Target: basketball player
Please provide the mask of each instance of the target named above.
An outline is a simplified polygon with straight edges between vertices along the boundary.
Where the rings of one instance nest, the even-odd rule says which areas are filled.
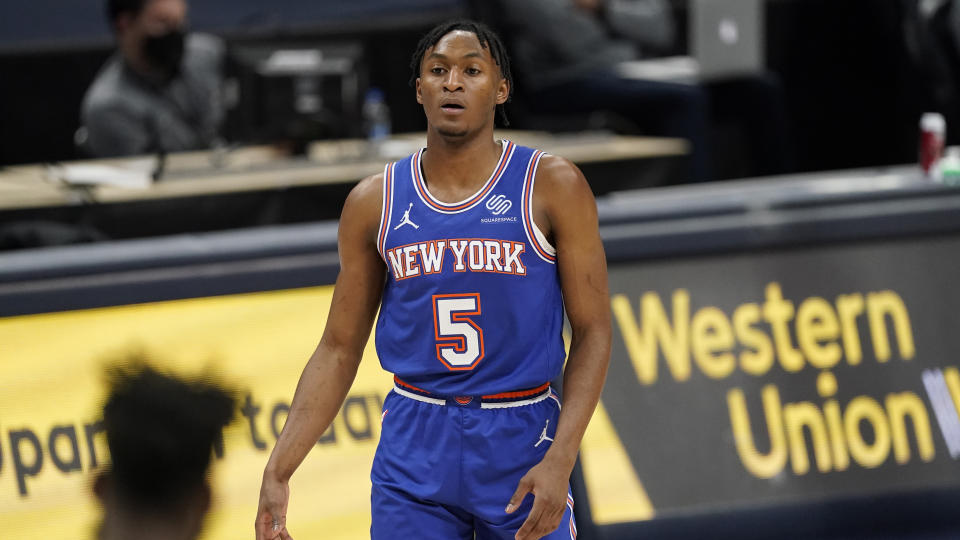
[[[610,331],[606,269],[593,196],[581,172],[569,161],[493,137],[495,111],[511,96],[509,61],[497,36],[484,26],[466,20],[439,25],[424,37],[412,61],[417,100],[423,106],[428,126],[427,147],[360,183],[349,195],[339,224],[340,269],[326,329],[300,379],[285,426],[264,471],[256,527],[257,539],[291,539],[286,527],[289,478],[335,416],[353,380],[378,307],[376,347],[383,368],[395,374],[395,387],[385,400],[380,441],[372,470],[372,537],[376,539],[572,538],[576,535],[568,482],[582,437],[599,398],[609,359]],[[572,341],[565,369],[562,331],[564,307],[572,328]],[[548,383],[563,371],[563,402]]]

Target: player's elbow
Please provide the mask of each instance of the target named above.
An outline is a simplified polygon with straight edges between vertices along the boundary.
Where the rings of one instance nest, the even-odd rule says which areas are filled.
[[[316,352],[312,359],[330,365],[345,367],[349,369],[356,369],[362,356],[364,344],[357,345],[353,339],[345,339],[332,333],[325,333],[321,339]]]
[[[606,352],[606,356],[609,356],[612,339],[612,329],[611,320],[608,312],[605,312],[580,323],[571,325],[573,343],[582,343],[587,345],[592,349]]]

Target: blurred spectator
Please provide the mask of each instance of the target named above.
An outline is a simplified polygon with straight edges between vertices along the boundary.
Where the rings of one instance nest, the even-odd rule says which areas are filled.
[[[224,113],[221,92],[224,52],[223,43],[213,36],[186,33],[187,5],[185,0],[107,0],[108,21],[116,36],[117,52],[107,61],[86,93],[81,111],[83,127],[78,141],[88,153],[98,157],[203,149],[214,145]]]
[[[607,110],[625,117],[646,134],[687,138],[692,145],[690,178],[696,182],[714,178],[711,156],[710,119],[734,119],[743,129],[753,163],[747,175],[784,173],[789,167],[789,147],[785,136],[782,92],[777,81],[770,76],[746,77],[702,84],[690,84],[629,78],[619,75],[616,68],[619,63],[676,51],[676,29],[668,0],[510,0],[498,2],[502,20],[493,22],[509,39],[528,106],[539,112],[580,112]]]
[[[142,364],[127,368],[116,367],[110,371],[110,392],[104,408],[104,424],[112,462],[110,470],[97,478],[94,489],[104,508],[104,517],[98,533],[98,540],[158,540],[191,539],[198,536],[211,501],[207,473],[214,447],[222,443],[222,430],[233,417],[235,402],[231,394],[214,384],[200,381],[188,381],[164,374]]]
[[[904,36],[908,51],[914,64],[919,70],[921,85],[933,101],[924,106],[943,114],[947,122],[947,144],[957,144],[960,139],[954,126],[960,124],[960,53],[960,7],[957,0],[901,0]]]

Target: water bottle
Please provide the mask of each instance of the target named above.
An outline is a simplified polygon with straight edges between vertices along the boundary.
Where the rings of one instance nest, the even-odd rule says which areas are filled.
[[[366,94],[362,108],[362,112],[365,134],[372,150],[379,154],[384,142],[389,138],[391,131],[390,111],[384,100],[384,93],[379,88],[371,87]]]

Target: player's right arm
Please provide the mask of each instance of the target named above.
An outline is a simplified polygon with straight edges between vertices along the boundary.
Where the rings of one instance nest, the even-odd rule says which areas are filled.
[[[383,175],[375,175],[362,181],[352,190],[345,203],[339,224],[338,241],[340,268],[325,329],[318,345],[304,368],[295,392],[286,422],[264,470],[256,523],[256,540],[291,539],[285,525],[287,504],[289,496],[289,478],[336,416],[353,381],[379,305],[385,276],[385,266],[376,248],[376,239],[380,222]]]

